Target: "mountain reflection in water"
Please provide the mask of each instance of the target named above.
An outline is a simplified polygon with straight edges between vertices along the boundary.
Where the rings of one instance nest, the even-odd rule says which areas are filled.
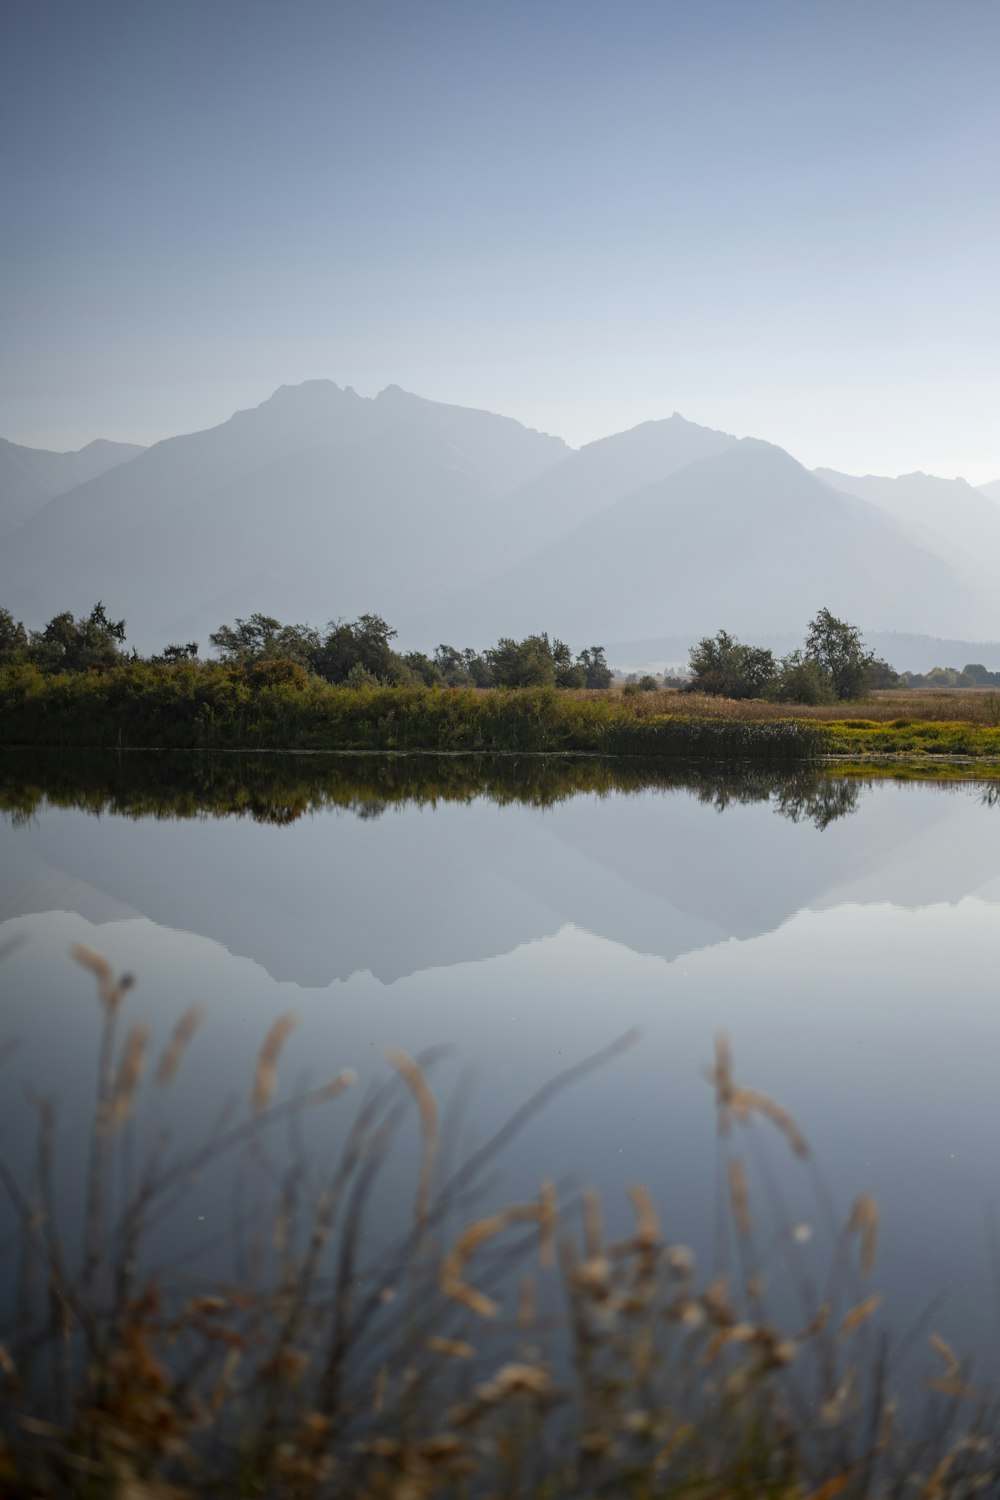
[[[206,1019],[175,1099],[177,1129],[210,1129],[224,1092],[246,1090],[262,1035],[280,1011],[302,1016],[282,1059],[281,1086],[353,1065],[368,1080],[390,1044],[412,1053],[443,1040],[478,1071],[473,1126],[482,1131],[562,1067],[637,1023],[642,1043],[546,1116],[505,1165],[505,1195],[536,1192],[539,1171],[595,1182],[627,1214],[622,1185],[643,1179],[662,1202],[670,1230],[711,1260],[713,1118],[703,1074],[717,1030],[732,1036],[741,1077],[778,1098],[802,1122],[840,1203],[862,1188],[876,1194],[884,1210],[887,1316],[903,1324],[945,1285],[952,1291],[938,1329],[963,1348],[981,1331],[985,1278],[984,1204],[998,1195],[996,1171],[1000,856],[989,787],[842,776],[817,768],[775,774],[750,767],[673,769],[579,757],[26,755],[0,761],[0,943],[22,939],[0,966],[3,1001],[0,1041],[17,1036],[16,1083],[0,1100],[0,1136],[24,1143],[25,1086],[57,1096],[67,1131],[86,1120],[93,1096],[96,1020],[85,979],[66,956],[72,942],[84,942],[139,979],[128,1010],[149,1020],[158,1048],[192,999],[206,1003]],[[220,1206],[208,1195],[196,1210],[211,1225]]]

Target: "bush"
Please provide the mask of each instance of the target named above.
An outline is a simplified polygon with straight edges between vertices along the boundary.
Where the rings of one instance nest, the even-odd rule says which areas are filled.
[[[799,651],[794,651],[782,660],[777,676],[768,691],[767,696],[774,701],[807,705],[827,704],[838,700],[830,674],[818,661],[805,656]]]
[[[725,631],[719,631],[714,638],[704,637],[691,651],[689,657],[690,680],[687,690],[736,699],[749,699],[763,696],[774,682],[776,667],[772,652],[767,649],[745,645]]]

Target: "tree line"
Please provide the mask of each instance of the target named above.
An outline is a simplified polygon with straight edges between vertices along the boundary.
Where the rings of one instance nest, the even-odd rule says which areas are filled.
[[[602,645],[587,646],[574,657],[568,644],[543,632],[518,640],[506,637],[482,652],[441,643],[431,656],[418,651],[398,652],[392,644],[398,634],[378,614],[364,614],[354,621],[333,620],[323,630],[304,624],[288,624],[261,612],[210,633],[209,642],[222,664],[277,682],[313,675],[334,684],[415,686],[608,688],[613,678]],[[0,665],[31,664],[45,672],[92,671],[136,661],[169,667],[199,662],[198,642],[174,643],[146,659],[126,649],[126,621],[112,619],[100,600],[88,614],[77,617],[67,610],[55,616],[43,629],[30,631],[0,606]]]
[[[521,638],[503,637],[483,652],[441,643],[431,655],[418,651],[399,652],[393,644],[398,634],[381,616],[367,612],[354,621],[332,620],[323,630],[256,613],[221,626],[208,637],[217,662],[260,683],[305,682],[311,677],[349,686],[542,687],[601,689],[611,686],[612,676],[602,645],[592,645],[573,655],[568,644],[543,632]],[[874,688],[900,686],[967,686],[1000,684],[1000,677],[973,663],[960,673],[939,669],[923,678],[896,672],[866,647],[859,629],[822,608],[810,622],[804,644],[778,660],[770,649],[744,643],[725,630],[701,639],[689,654],[689,678],[664,680],[691,691],[737,699],[765,698],[780,703],[818,704],[862,699]],[[30,630],[0,606],[0,666],[23,663],[47,672],[83,672],[142,662],[159,667],[201,663],[198,642],[174,643],[145,659],[126,647],[126,621],[112,618],[100,600],[87,615],[59,612],[40,630]],[[657,689],[662,683],[650,676],[627,682],[625,692]]]
[[[936,667],[927,673],[903,672],[900,677],[901,685],[910,688],[961,688],[1000,687],[1000,672],[988,670],[982,663],[970,663],[960,669],[952,667]]]
[[[690,691],[741,699],[763,698],[778,702],[813,705],[863,699],[873,688],[900,686],[899,674],[866,647],[859,629],[822,608],[809,623],[805,644],[777,660],[770,649],[744,644],[725,630],[701,639],[689,654]]]

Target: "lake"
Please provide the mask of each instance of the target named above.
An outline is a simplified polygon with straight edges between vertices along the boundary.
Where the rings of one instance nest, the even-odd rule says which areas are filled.
[[[23,1170],[33,1142],[29,1089],[58,1098],[57,1147],[67,1164],[90,1116],[99,1021],[91,977],[69,959],[71,945],[83,942],[137,977],[125,1011],[149,1019],[156,1049],[192,999],[204,1002],[207,1014],[173,1091],[152,1106],[178,1136],[210,1130],[225,1097],[247,1095],[261,1038],[279,1012],[295,1011],[299,1022],[278,1063],[281,1094],[352,1066],[364,1081],[384,1071],[387,1048],[452,1047],[433,1075],[444,1097],[471,1074],[462,1133],[479,1140],[545,1080],[634,1027],[640,1036],[625,1052],[556,1098],[510,1145],[491,1195],[497,1202],[536,1192],[542,1175],[598,1187],[611,1225],[630,1222],[624,1188],[639,1179],[653,1189],[668,1235],[692,1246],[708,1267],[717,1255],[717,1153],[712,1092],[704,1077],[718,1032],[730,1037],[739,1079],[779,1099],[805,1131],[838,1214],[861,1189],[876,1195],[884,1218],[878,1277],[890,1326],[902,1331],[939,1292],[932,1325],[964,1349],[994,1338],[987,1218],[1000,1193],[1000,1003],[1000,815],[987,783],[845,778],[821,772],[677,771],[583,760],[350,757],[161,757],[6,756],[0,768],[0,944],[16,943],[2,960],[2,1039],[20,1039],[4,1066],[0,1127],[6,1156]],[[755,1123],[746,1150],[766,1152],[790,1222],[816,1225],[807,1253],[821,1266],[830,1246],[810,1176],[770,1126]],[[224,1229],[231,1207],[225,1181],[209,1172],[164,1234],[173,1248]],[[60,1189],[71,1204],[79,1174],[65,1164]]]

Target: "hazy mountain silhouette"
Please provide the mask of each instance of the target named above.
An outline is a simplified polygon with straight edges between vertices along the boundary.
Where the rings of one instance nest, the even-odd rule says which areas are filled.
[[[0,438],[0,538],[19,526],[52,497],[65,492],[133,458],[144,451],[141,446],[98,439],[76,451],[60,452],[25,447]]]
[[[563,442],[491,413],[435,403],[391,386],[372,399],[324,380],[286,388],[215,428],[167,440],[41,504],[6,539],[0,559],[0,601],[36,628],[59,609],[88,610],[99,597],[128,621],[130,640],[142,650],[160,649],[170,639],[206,640],[217,625],[257,610],[316,624],[375,610],[400,629],[402,645],[488,644],[499,635],[547,629],[577,644],[729,629],[742,635],[799,632],[822,603],[865,627],[962,638],[1000,635],[995,607],[1000,508],[968,485],[914,475],[893,482],[811,474],[780,448],[692,424],[676,414],[571,451]]]
[[[988,612],[959,570],[915,543],[883,512],[862,500],[835,492],[779,448],[746,438],[628,496],[539,550],[529,560],[504,568],[475,589],[442,598],[421,624],[428,635],[444,629],[449,619],[466,622],[466,633],[486,641],[502,630],[514,634],[546,624],[569,640],[623,640],[673,631],[679,634],[726,628],[740,634],[802,629],[822,600],[837,613],[871,626],[951,631],[962,621],[976,622]]]
[[[136,459],[134,472],[114,471],[48,503],[10,538],[0,563],[0,594],[11,609],[37,623],[58,608],[85,609],[101,596],[129,621],[130,637],[145,649],[161,646],[168,635],[204,635],[225,619],[257,609],[318,621],[371,608],[398,619],[401,590],[424,597],[446,571],[458,567],[480,543],[488,500],[519,485],[569,451],[561,440],[534,432],[509,418],[422,400],[392,386],[372,400],[324,380],[280,389],[258,408],[238,413],[219,427],[158,443]]]
[[[1000,502],[1000,480],[995,480],[979,487],[980,492],[986,495],[993,501]]]
[[[646,422],[634,428],[585,445],[508,495],[498,509],[495,546],[491,559],[495,564],[505,552],[510,557],[521,556],[556,538],[589,517],[601,513],[635,491],[655,481],[665,479],[696,460],[724,452],[738,440],[730,435],[688,421],[675,412],[671,418]]]
[[[973,580],[980,591],[989,590],[996,582],[996,562],[1000,557],[1000,506],[961,478],[950,480],[918,472],[893,478],[877,476],[851,476],[827,469],[817,469],[816,474],[841,492],[852,494],[875,505],[894,519],[915,542],[940,556]]]

